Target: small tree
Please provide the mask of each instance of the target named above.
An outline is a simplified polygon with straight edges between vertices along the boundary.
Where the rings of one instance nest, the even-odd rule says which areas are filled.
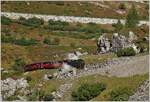
[[[138,25],[139,17],[137,11],[134,5],[133,4],[131,9],[130,9],[128,14],[126,18],[126,27],[130,28],[135,27],[136,27],[137,23]]]

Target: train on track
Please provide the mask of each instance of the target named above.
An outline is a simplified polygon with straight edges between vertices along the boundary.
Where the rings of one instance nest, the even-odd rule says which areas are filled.
[[[71,66],[79,69],[83,69],[85,64],[84,60],[80,59],[76,60],[65,60],[61,61],[49,62],[42,62],[30,64],[25,66],[24,69],[25,73],[27,71],[31,71],[41,69],[53,69],[62,68],[60,67],[64,64],[62,63],[65,63]]]

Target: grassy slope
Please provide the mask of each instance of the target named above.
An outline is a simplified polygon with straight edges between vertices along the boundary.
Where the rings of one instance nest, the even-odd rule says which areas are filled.
[[[29,2],[29,4],[26,2],[12,2],[2,3],[2,11],[15,12],[33,13],[42,14],[62,15],[77,16],[83,16],[96,17],[100,17],[117,18],[124,18],[126,15],[132,4],[132,2],[124,2],[124,5],[125,3],[127,10],[126,8],[126,13],[122,15],[115,12],[115,10],[118,10],[118,7],[121,2],[114,2],[108,1],[110,2],[104,1],[106,2],[100,2],[101,4],[109,7],[110,8],[99,6],[101,5],[97,5],[97,3],[79,2],[64,2],[66,3],[60,2]],[[136,5],[139,12],[142,17],[147,16],[148,16],[148,11],[146,8],[145,10],[146,4],[136,3],[134,2],[135,6]]]
[[[108,101],[110,96],[109,95],[110,91],[118,87],[126,87],[132,90],[132,92],[134,92],[138,86],[142,83],[143,83],[144,80],[148,79],[148,74],[144,74],[146,75],[137,75],[130,77],[121,78],[113,77],[109,77],[98,75],[94,75],[90,76],[82,77],[78,79],[75,79],[73,82],[73,86],[71,90],[67,93],[65,95],[63,99],[66,100],[71,100],[71,91],[76,90],[81,84],[86,83],[95,83],[99,82],[101,83],[105,83],[107,86],[106,90],[105,90],[98,96],[91,100],[96,101]]]

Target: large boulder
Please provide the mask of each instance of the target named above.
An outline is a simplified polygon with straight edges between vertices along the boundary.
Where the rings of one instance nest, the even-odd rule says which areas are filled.
[[[104,34],[100,36],[97,43],[97,48],[98,46],[97,51],[99,53],[104,53],[109,52],[110,48],[110,43],[107,37],[106,36],[105,32]]]

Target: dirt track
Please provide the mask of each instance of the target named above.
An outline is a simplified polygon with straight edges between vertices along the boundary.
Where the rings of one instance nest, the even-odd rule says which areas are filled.
[[[89,71],[90,70],[84,71],[82,73],[81,72],[79,76],[82,77],[80,76],[85,76],[89,75],[98,74],[110,76],[122,77],[126,77],[139,74],[144,74],[149,72],[149,55],[145,55],[145,56],[132,57],[130,58],[128,57],[123,59],[128,59],[126,60],[121,60],[120,62],[118,58],[118,62],[119,61],[117,64],[113,64],[108,66],[104,66],[103,68],[94,69]]]

